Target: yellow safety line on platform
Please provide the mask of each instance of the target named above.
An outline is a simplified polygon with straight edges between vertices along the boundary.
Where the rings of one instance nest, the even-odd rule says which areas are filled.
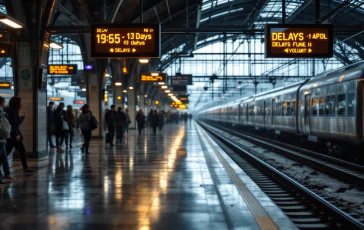
[[[245,184],[239,177],[234,170],[217,149],[206,135],[205,131],[201,129],[199,125],[195,123],[197,129],[205,138],[214,152],[227,173],[230,178],[238,190],[241,196],[245,201],[249,209],[255,218],[261,229],[278,230],[278,227],[267,213],[264,208],[250,191]]]

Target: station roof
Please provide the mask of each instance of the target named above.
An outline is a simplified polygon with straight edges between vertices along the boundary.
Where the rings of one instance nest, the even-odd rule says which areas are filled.
[[[56,11],[53,17],[52,26],[87,26],[93,23],[107,22],[120,23],[132,23],[141,21],[140,15],[144,23],[159,23],[171,33],[162,36],[162,58],[153,62],[161,71],[168,66],[179,55],[168,55],[177,53],[185,54],[209,44],[229,38],[235,39],[240,36],[254,35],[261,33],[266,23],[280,23],[282,19],[282,0],[143,0],[143,15],[141,13],[140,0],[56,0]],[[346,56],[339,50],[335,52],[335,56],[343,62],[349,64],[361,59],[360,55],[364,50],[364,39],[360,36],[346,40],[350,36],[361,31],[364,27],[364,0],[320,0],[320,22],[325,23],[332,23],[335,27],[337,41],[345,41],[339,47],[343,50],[350,50]],[[316,18],[315,5],[315,0],[286,0],[286,23],[308,24],[315,23]],[[9,0],[0,0],[0,4],[4,4],[7,8],[12,7],[13,1]],[[230,33],[233,31],[246,29],[248,32]],[[226,31],[226,38],[222,33]]]

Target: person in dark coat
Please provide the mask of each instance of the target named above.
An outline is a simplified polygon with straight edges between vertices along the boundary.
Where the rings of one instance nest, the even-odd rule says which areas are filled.
[[[50,148],[56,148],[56,147],[53,143],[52,139],[53,131],[53,110],[54,102],[50,101],[48,106],[47,109],[47,138]]]
[[[111,147],[114,146],[113,141],[115,135],[116,129],[116,116],[115,105],[111,105],[111,110],[106,113],[105,116],[105,121],[107,125],[108,129],[109,137],[109,142]]]
[[[154,136],[155,134],[156,136],[157,126],[158,128],[159,117],[157,111],[158,110],[154,110],[151,116],[151,124]]]
[[[147,119],[147,124],[148,122],[147,126],[148,125],[150,129],[152,129],[152,125],[150,124],[152,124],[152,120],[153,110],[151,110],[148,114]]]
[[[63,144],[65,136],[67,127],[64,127],[64,121],[67,122],[68,122],[66,112],[62,109],[64,109],[65,105],[62,101],[54,112],[53,115],[54,130],[56,137],[56,144],[57,150],[58,152],[62,152],[64,151],[61,147]]]
[[[161,133],[163,129],[165,121],[165,113],[164,111],[160,111],[158,115],[159,118],[158,123],[159,132]]]
[[[118,107],[118,111],[116,113],[116,128],[117,138],[119,141],[120,142],[122,141],[124,134],[124,126],[126,122],[126,116],[124,112],[123,112],[121,107]]]
[[[137,114],[136,117],[136,121],[138,129],[139,136],[140,134],[141,136],[142,129],[146,128],[145,127],[145,119],[146,119],[144,114],[142,110],[143,109],[140,109]]]
[[[26,157],[26,151],[23,142],[23,136],[19,128],[19,127],[23,122],[25,118],[25,116],[20,117],[19,114],[20,111],[22,106],[21,99],[20,97],[15,96],[10,99],[9,104],[5,112],[7,113],[11,127],[10,139],[8,139],[6,146],[7,155],[9,155],[12,151],[14,147],[19,153],[23,168],[24,173],[31,173],[35,171],[34,169],[28,167]]]

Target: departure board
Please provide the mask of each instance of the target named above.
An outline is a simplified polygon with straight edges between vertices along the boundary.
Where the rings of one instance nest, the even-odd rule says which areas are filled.
[[[11,87],[11,83],[9,82],[0,82],[0,88],[3,89],[10,89]]]
[[[57,75],[70,75],[77,74],[77,64],[50,64],[52,65],[48,65],[48,74]]]
[[[265,28],[265,56],[268,58],[328,58],[333,56],[333,26],[328,24],[268,24]]]
[[[161,40],[160,25],[150,24],[135,23],[133,24],[93,24],[91,27],[91,56],[94,57],[153,57],[155,58],[160,57],[160,46]]]
[[[171,76],[171,85],[178,86],[192,85],[192,75],[177,75],[175,76]]]
[[[140,75],[139,82],[145,83],[148,82],[166,82],[166,74],[164,73],[141,73]]]

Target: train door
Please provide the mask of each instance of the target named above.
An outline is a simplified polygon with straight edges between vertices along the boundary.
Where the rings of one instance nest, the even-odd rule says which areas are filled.
[[[305,97],[305,102],[304,107],[305,105],[304,116],[304,129],[305,133],[309,133],[310,131],[310,109],[311,105],[310,107],[311,96],[310,94],[306,94]]]
[[[271,126],[274,126],[274,116],[276,112],[276,106],[275,99],[273,99],[272,102],[271,109],[272,107],[271,114]]]

